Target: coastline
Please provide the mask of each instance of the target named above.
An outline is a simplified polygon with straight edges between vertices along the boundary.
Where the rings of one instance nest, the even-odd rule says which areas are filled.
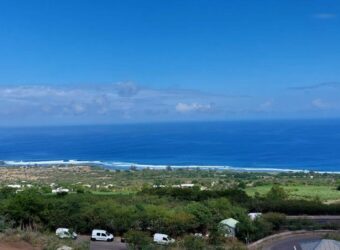
[[[64,166],[64,167],[71,166],[87,166],[100,167],[113,170],[126,170],[132,167],[136,169],[142,169],[163,170],[169,167],[173,169],[194,169],[209,170],[222,171],[226,170],[238,172],[261,172],[274,173],[272,172],[281,173],[307,173],[312,172],[322,174],[340,174],[340,171],[326,171],[306,169],[285,168],[269,167],[238,167],[223,165],[198,165],[194,164],[186,165],[166,165],[162,164],[158,165],[152,164],[144,164],[128,162],[91,161],[81,160],[64,160],[24,161],[0,160],[0,167],[24,167],[22,166],[31,167],[41,167]]]

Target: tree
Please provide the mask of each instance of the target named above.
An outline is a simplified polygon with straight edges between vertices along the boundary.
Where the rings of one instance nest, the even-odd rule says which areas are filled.
[[[211,213],[209,209],[204,205],[202,203],[194,202],[190,202],[192,203],[188,204],[185,210],[189,213],[193,215],[195,219],[194,220],[194,225],[193,225],[197,230],[202,231],[206,231],[207,227],[213,223],[214,223],[212,219],[213,218]]]
[[[282,187],[278,185],[274,185],[267,194],[267,199],[276,201],[279,200],[283,200],[287,198],[288,196],[286,192]]]
[[[42,216],[45,206],[44,200],[42,199],[41,194],[34,190],[30,189],[19,193],[14,196],[10,198],[7,204],[4,209],[6,214],[9,218],[14,220],[22,229],[27,228],[35,228],[36,224],[40,222],[42,218]]]

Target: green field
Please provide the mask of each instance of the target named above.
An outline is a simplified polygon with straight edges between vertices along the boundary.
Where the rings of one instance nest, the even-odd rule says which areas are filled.
[[[310,200],[313,199],[317,198],[324,202],[329,201],[335,201],[340,200],[340,191],[336,190],[336,187],[332,186],[320,185],[322,186],[312,185],[293,185],[289,186],[283,186],[283,187],[288,194],[290,198],[301,198]],[[247,194],[254,196],[257,191],[260,195],[264,195],[271,189],[272,185],[264,185],[262,186],[250,187],[246,189]]]

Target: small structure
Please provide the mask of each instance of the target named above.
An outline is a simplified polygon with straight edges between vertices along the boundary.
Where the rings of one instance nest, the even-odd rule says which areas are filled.
[[[262,216],[262,213],[254,212],[250,213],[248,213],[248,215],[252,221],[253,221],[258,218]]]
[[[189,184],[186,183],[182,184],[172,185],[172,188],[192,188],[196,185],[194,184]]]
[[[232,218],[228,218],[228,219],[223,220],[219,223],[219,227],[223,230],[225,237],[235,237],[236,233],[236,225],[240,222]]]
[[[15,188],[16,189],[21,188],[21,185],[17,184],[10,184],[6,186],[10,188]]]
[[[165,188],[167,186],[163,185],[153,185],[153,188]]]
[[[194,186],[194,184],[181,184],[181,186],[180,184],[181,188],[193,188]]]
[[[340,249],[340,241],[325,239],[317,241],[303,243],[300,245],[302,250],[335,250]]]
[[[67,193],[69,192],[69,189],[67,189],[59,187],[59,188],[52,190],[52,193],[58,194]]]

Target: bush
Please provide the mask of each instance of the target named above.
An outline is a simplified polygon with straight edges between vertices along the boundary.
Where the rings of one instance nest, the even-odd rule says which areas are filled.
[[[204,239],[202,238],[190,235],[184,237],[183,245],[185,249],[190,250],[200,250],[207,249],[206,243]]]
[[[132,247],[132,249],[143,249],[149,246],[152,242],[151,238],[149,236],[146,232],[134,230],[129,230],[125,235],[125,237],[130,247]]]
[[[285,224],[286,220],[286,216],[284,214],[276,213],[267,213],[263,215],[262,218],[263,219],[268,222],[272,224],[273,228],[273,230],[277,231]]]

